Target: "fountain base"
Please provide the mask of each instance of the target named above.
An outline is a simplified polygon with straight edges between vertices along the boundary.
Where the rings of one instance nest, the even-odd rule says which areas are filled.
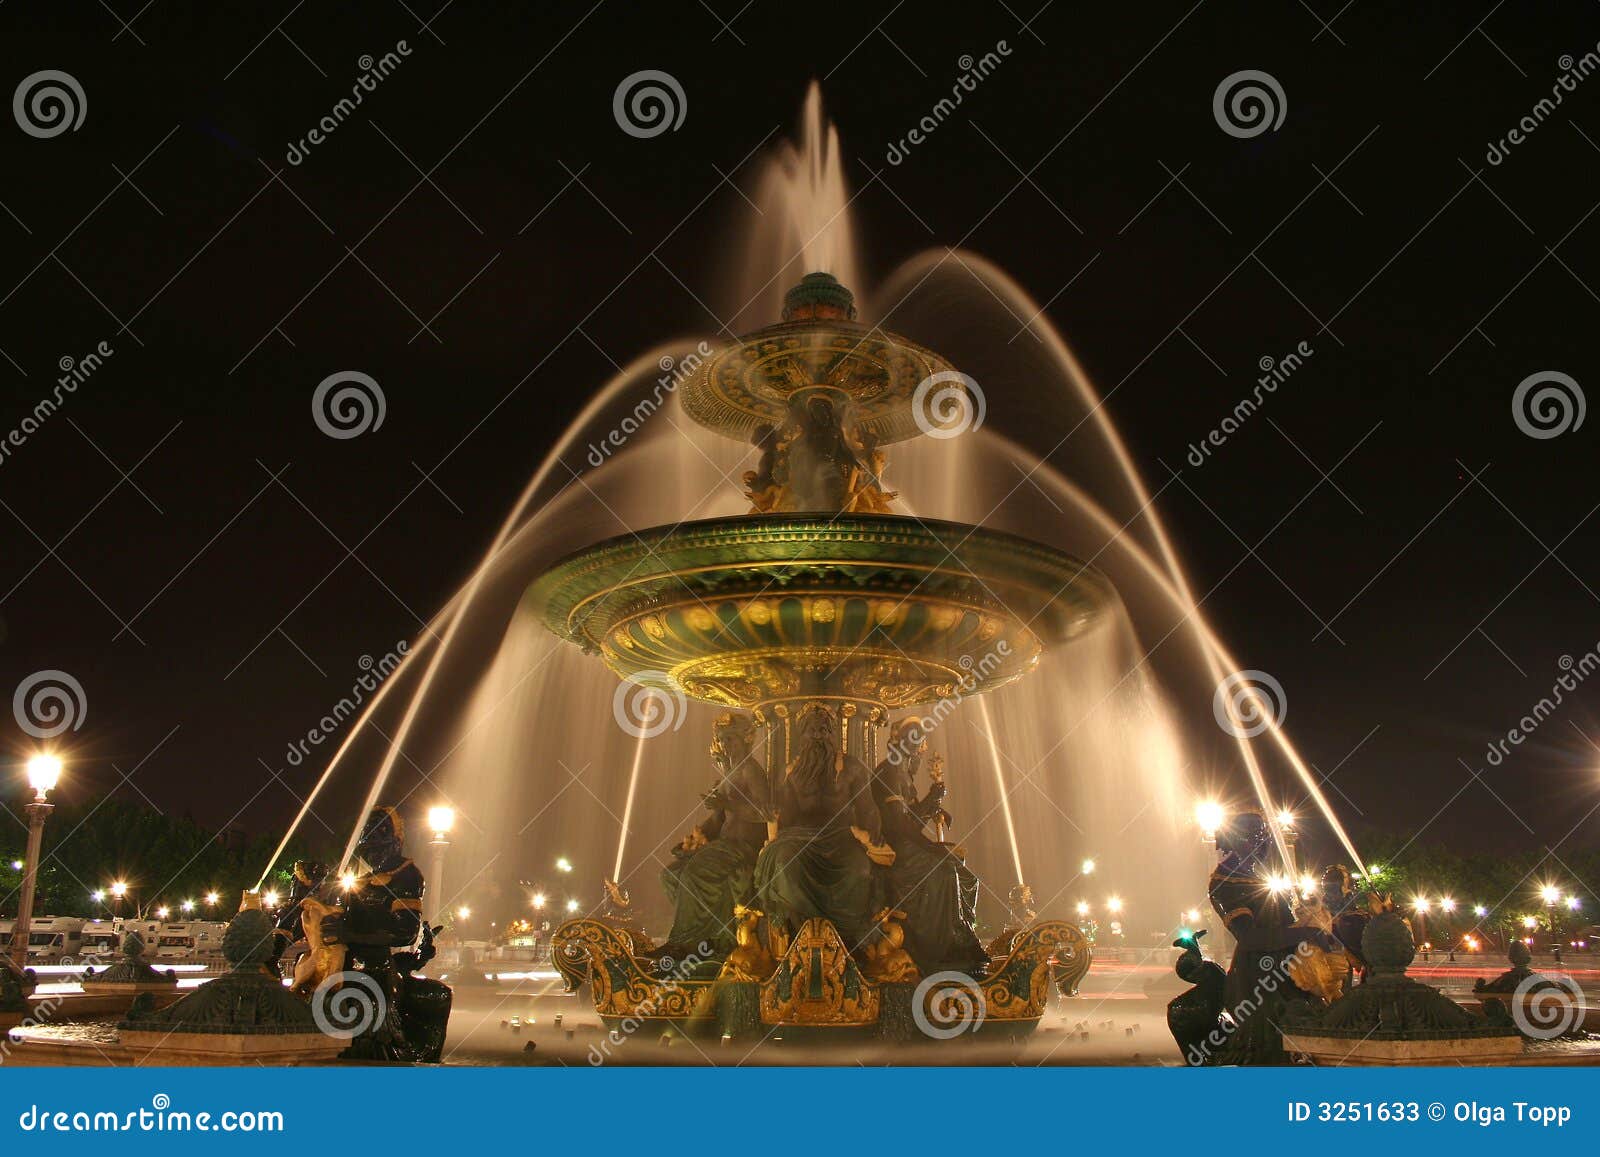
[[[731,956],[725,961],[663,958],[634,931],[603,919],[584,918],[561,924],[552,938],[553,959],[571,992],[588,983],[595,1009],[609,1029],[632,1031],[652,1025],[694,1035],[760,1040],[780,1032],[832,1036],[852,1032],[891,1041],[976,1035],[988,1039],[1025,1036],[1035,1030],[1048,1005],[1052,982],[1063,995],[1073,995],[1091,963],[1092,948],[1077,926],[1059,921],[1039,921],[1014,933],[980,977],[951,972],[923,978],[914,973],[878,980],[849,951],[832,923],[824,919],[806,920],[783,950],[767,957],[763,976],[752,974],[748,962]]]

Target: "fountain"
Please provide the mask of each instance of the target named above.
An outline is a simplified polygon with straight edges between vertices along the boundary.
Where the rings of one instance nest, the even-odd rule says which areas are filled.
[[[688,854],[718,857],[701,895],[679,895],[712,917],[708,938],[696,946],[647,944],[602,918],[569,921],[552,940],[571,974],[594,984],[597,1007],[607,1016],[716,1021],[726,1035],[784,1027],[877,1025],[887,1002],[905,1003],[924,977],[952,973],[981,994],[983,1023],[1024,1029],[1038,1023],[1050,967],[1087,968],[1089,948],[1077,927],[1052,920],[1010,930],[985,958],[975,939],[973,905],[955,899],[978,889],[960,854],[921,833],[944,797],[942,789],[919,802],[901,763],[920,758],[919,714],[878,759],[878,734],[894,713],[985,694],[1028,675],[1043,656],[1096,629],[1117,599],[1107,579],[1082,561],[1036,542],[976,526],[901,516],[882,481],[888,444],[939,433],[936,408],[975,406],[964,377],[931,350],[857,321],[852,293],[828,273],[812,272],[786,294],[782,321],[720,348],[684,387],[683,412],[705,428],[759,447],[761,465],[743,475],[751,513],[629,532],[569,555],[533,582],[524,603],[549,629],[647,693],[692,698],[741,712],[761,735],[718,786],[770,837],[752,864],[720,854],[721,836]],[[767,975],[726,963],[736,915],[759,905]],[[738,985],[760,989],[729,1000],[719,1014],[718,993]],[[931,1009],[943,990],[924,986],[916,996]],[[765,779],[748,780],[762,750]],[[690,956],[696,967],[681,976],[678,961]]]
[[[757,182],[754,233],[735,249],[743,273],[719,343],[672,338],[621,368],[555,441],[468,578],[348,733],[302,808],[302,819],[337,769],[383,743],[367,802],[381,799],[395,770],[418,766],[463,819],[451,847],[465,878],[547,892],[555,853],[636,900],[564,927],[557,963],[612,1018],[639,1012],[747,1031],[811,1020],[900,1032],[918,985],[945,971],[965,975],[978,994],[992,1032],[1034,1018],[1051,975],[1070,994],[1090,957],[1079,926],[1051,918],[1106,880],[1115,939],[1134,944],[1196,900],[1205,857],[1189,818],[1212,724],[1212,693],[1239,665],[1206,623],[1147,489],[1089,380],[1038,304],[976,253],[942,249],[904,263],[857,309],[858,257],[837,140],[812,89],[797,149],[784,145]],[[1287,847],[1267,785],[1267,758],[1280,758],[1359,868],[1360,859],[1274,714],[1265,711],[1260,727],[1233,735],[1239,761],[1282,858]],[[688,807],[709,734],[714,739],[706,818],[686,832]],[[1089,852],[1100,868],[1093,880],[1076,868]],[[952,1003],[937,989],[921,1010]],[[814,991],[829,1007],[797,1008]],[[916,780],[931,741],[927,782]]]

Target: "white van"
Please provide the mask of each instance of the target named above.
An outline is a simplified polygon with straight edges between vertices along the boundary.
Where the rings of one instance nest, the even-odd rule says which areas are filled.
[[[113,921],[104,919],[93,919],[86,922],[82,931],[81,953],[86,957],[93,956],[104,962],[109,962],[119,956],[122,936]]]
[[[82,931],[86,922],[83,918],[46,916],[32,920],[26,957],[30,964],[73,963],[78,959],[82,945]]]
[[[222,949],[222,937],[227,925],[220,922],[197,921],[167,922],[161,926],[154,954],[157,958],[196,960],[219,956]]]

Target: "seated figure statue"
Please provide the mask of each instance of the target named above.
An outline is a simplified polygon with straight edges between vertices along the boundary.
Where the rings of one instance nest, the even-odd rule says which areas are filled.
[[[350,887],[341,889],[337,908],[302,902],[302,920],[318,914],[321,945],[344,945],[348,968],[364,973],[371,983],[364,1003],[371,1012],[366,1029],[353,1039],[346,1056],[355,1059],[435,1063],[440,1059],[450,1004],[450,990],[440,982],[410,975],[432,955],[430,930],[422,919],[423,875],[404,851],[404,823],[396,808],[379,806],[369,813],[354,850],[368,870],[357,875]]]
[[[1299,964],[1307,958],[1306,944],[1332,950],[1340,946],[1335,938],[1320,929],[1296,925],[1288,893],[1276,891],[1266,883],[1274,853],[1272,833],[1260,812],[1246,811],[1234,815],[1216,837],[1221,858],[1210,878],[1207,891],[1214,909],[1236,943],[1225,981],[1225,1002],[1234,1027],[1215,1064],[1286,1064],[1279,1026],[1289,1005],[1323,1004],[1318,994],[1301,987],[1295,976],[1306,977]]]
[[[942,806],[946,791],[942,776],[935,774],[925,794],[918,798],[916,779],[926,748],[919,719],[907,716],[891,729],[886,758],[879,762],[873,773],[872,793],[881,813],[884,838],[896,855],[887,871],[890,906],[904,912],[906,948],[924,975],[952,969],[979,976],[988,960],[974,930],[976,879],[951,847],[926,835],[924,829],[930,821],[941,827],[950,821]]]
[[[804,920],[821,917],[831,921],[852,954],[860,956],[879,935],[875,923],[873,864],[892,865],[895,853],[883,840],[880,815],[870,789],[870,772],[862,762],[842,754],[836,715],[821,704],[812,704],[797,718],[798,748],[777,790],[777,834],[761,852],[756,865],[756,906],[765,913],[780,951]]]
[[[661,871],[661,883],[674,907],[674,922],[660,955],[680,957],[704,952],[703,943],[718,957],[725,957],[735,947],[737,926],[735,908],[750,901],[755,862],[768,833],[767,821],[771,811],[766,770],[753,754],[757,725],[749,716],[725,713],[716,721],[711,754],[719,779],[703,799],[709,812],[673,851],[674,861]]]

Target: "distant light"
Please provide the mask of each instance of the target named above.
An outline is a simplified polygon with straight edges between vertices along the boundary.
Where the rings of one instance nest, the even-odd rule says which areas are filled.
[[[1108,897],[1107,904],[1107,909],[1113,914],[1121,912],[1123,907],[1123,901],[1117,896]]]
[[[1375,863],[1369,866],[1368,877],[1382,876],[1384,869],[1381,865]]]
[[[536,893],[531,897],[531,902],[534,909],[541,910],[545,907],[548,898],[542,893]]]
[[[1413,899],[1413,909],[1419,913],[1425,914],[1430,910],[1431,904],[1427,897],[1423,896],[1418,896]]]
[[[357,878],[354,872],[347,871],[341,875],[340,880],[341,888],[345,891],[353,891],[356,885]]]
[[[113,896],[119,898],[125,896],[128,890],[128,885],[122,881],[116,881],[111,886],[110,890]]]
[[[12,870],[22,870],[24,866],[24,861],[19,859],[14,859],[11,863]]]
[[[1315,894],[1318,890],[1318,884],[1315,878],[1309,874],[1303,874],[1300,879],[1299,885],[1302,893],[1307,896]]]
[[[196,906],[193,900],[184,900],[180,906],[181,910],[185,912],[192,912]]]
[[[1087,902],[1081,901],[1076,904],[1077,914],[1081,917],[1087,916],[1090,911],[1090,907]]]
[[[1097,865],[1095,860],[1091,858],[1086,858],[1081,865],[1081,872],[1085,875],[1089,875],[1095,872]]]
[[[204,898],[207,905],[213,905],[217,903],[220,897],[216,891],[210,891],[206,893]]]
[[[1440,907],[1445,912],[1454,912],[1457,903],[1451,897],[1443,897],[1440,901]]]
[[[1276,894],[1289,891],[1292,886],[1287,876],[1280,874],[1273,874],[1267,878],[1267,886],[1271,892]]]
[[[1285,809],[1277,812],[1276,821],[1280,828],[1289,829],[1294,829],[1296,822],[1296,816],[1292,811]]]
[[[157,918],[163,920],[167,919],[170,914],[170,909],[166,906],[161,906],[156,911]]]
[[[469,918],[471,914],[471,910],[470,907],[463,905],[457,909],[457,917],[460,919],[465,920]]]
[[[1523,927],[1529,930],[1533,930],[1537,928],[1538,924],[1537,918],[1532,916],[1525,916],[1522,921]]]
[[[567,911],[571,912],[575,912],[579,910],[579,902],[575,899],[568,899],[566,906]]]
[[[48,792],[57,785],[62,769],[62,762],[59,757],[47,752],[33,754],[29,759],[26,766],[28,782],[35,790],[37,799],[43,800]]]
[[[105,898],[106,894],[104,890],[96,890],[91,893],[91,899],[95,902],[102,902]]]
[[[1194,924],[1198,923],[1200,919],[1200,913],[1198,908],[1190,908],[1183,916],[1189,923]]]
[[[455,810],[448,806],[436,806],[428,809],[427,818],[429,829],[437,835],[442,835],[447,833],[452,829],[455,818]]]
[[[558,870],[564,873],[570,873],[573,869],[573,865],[567,857],[563,856],[556,860],[555,866]]]
[[[1558,888],[1553,885],[1546,884],[1541,887],[1540,894],[1546,904],[1555,904],[1560,898],[1560,892]]]
[[[275,891],[268,891],[262,894],[262,900],[264,907],[273,908],[277,907],[279,900],[279,894]]]
[[[1473,911],[1475,916],[1482,917],[1487,914],[1487,908],[1479,903],[1478,905],[1474,905]]]
[[[1196,822],[1206,834],[1214,834],[1219,830],[1226,818],[1226,812],[1221,804],[1213,800],[1202,800],[1195,805],[1194,814]]]
[[[1581,902],[1578,896],[1569,896],[1566,900],[1566,905],[1570,910],[1577,911],[1581,906]]]

